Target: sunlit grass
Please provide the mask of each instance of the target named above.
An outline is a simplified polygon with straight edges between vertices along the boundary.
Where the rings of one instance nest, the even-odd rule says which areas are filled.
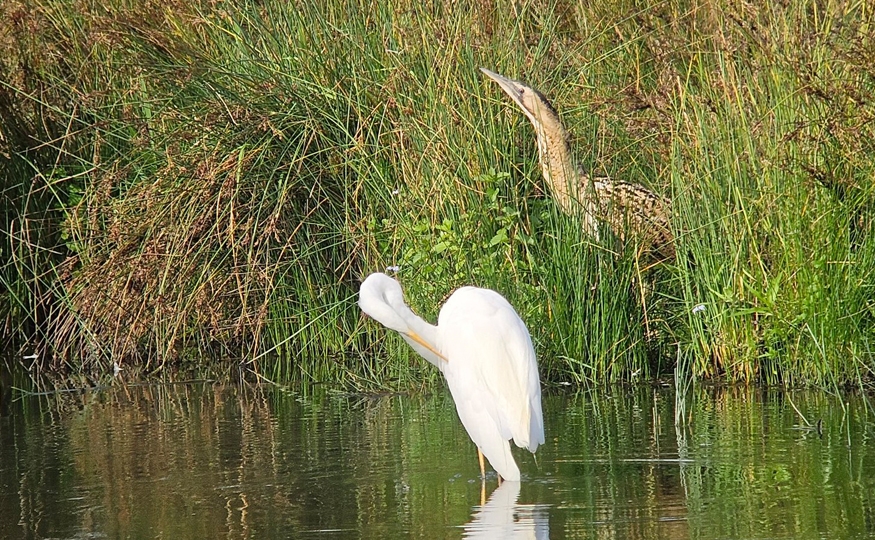
[[[871,238],[875,175],[872,14],[865,4],[799,3],[787,7],[665,2],[641,9],[618,1],[585,6],[552,1],[502,10],[481,3],[371,5],[363,2],[202,4],[115,3],[98,9],[44,0],[30,6],[10,2],[1,9],[10,56],[0,60],[0,102],[4,227],[0,241],[3,335],[41,351],[44,369],[103,374],[116,362],[155,370],[202,357],[232,359],[270,379],[316,381],[355,387],[405,387],[433,380],[434,375],[399,339],[361,316],[354,302],[358,283],[365,274],[395,265],[413,309],[431,321],[451,290],[466,283],[493,288],[507,296],[531,328],[546,380],[584,383],[639,379],[672,372],[677,361],[696,378],[837,386],[871,379],[875,317],[875,247]],[[496,87],[480,77],[480,65],[532,83],[553,100],[574,137],[572,143],[584,169],[640,183],[672,198],[679,259],[653,268],[630,247],[583,238],[576,216],[563,216],[544,192],[531,126]]]

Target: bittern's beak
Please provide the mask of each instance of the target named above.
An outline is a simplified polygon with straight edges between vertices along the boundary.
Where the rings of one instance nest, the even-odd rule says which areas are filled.
[[[481,67],[480,70],[487,76],[499,84],[502,89],[513,99],[516,104],[524,110],[527,110],[522,101],[522,95],[523,91],[526,87],[523,83],[503,76],[485,68]]]

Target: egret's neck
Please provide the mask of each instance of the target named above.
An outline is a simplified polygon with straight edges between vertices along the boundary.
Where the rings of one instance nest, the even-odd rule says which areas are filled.
[[[446,363],[446,359],[441,346],[439,335],[438,327],[427,322],[415,314],[406,305],[402,307],[408,312],[404,317],[408,327],[408,333],[401,333],[405,340],[420,355],[443,371]]]
[[[438,327],[429,323],[415,314],[414,313],[408,322],[411,329],[429,344],[433,344],[437,349],[438,343]]]

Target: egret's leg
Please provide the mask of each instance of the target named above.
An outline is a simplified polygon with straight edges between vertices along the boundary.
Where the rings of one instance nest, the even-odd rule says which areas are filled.
[[[484,457],[479,447],[478,448],[478,456],[481,473],[481,479],[485,480],[485,468]]]

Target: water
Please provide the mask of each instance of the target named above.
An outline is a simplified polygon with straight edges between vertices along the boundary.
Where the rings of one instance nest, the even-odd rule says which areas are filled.
[[[457,420],[450,397],[444,391],[431,396],[304,396],[268,388],[190,384],[128,387],[99,392],[23,398],[5,406],[0,423],[0,538],[517,538],[870,538],[875,532],[875,454],[871,416],[861,396],[837,398],[817,393],[770,393],[738,389],[696,390],[679,405],[671,388],[642,388],[544,397],[547,441],[534,459],[525,451],[516,452],[524,482],[498,484],[492,475],[482,493],[475,449]],[[805,429],[801,414],[812,424],[822,419],[822,429]],[[675,426],[675,410],[683,410],[681,425]]]

